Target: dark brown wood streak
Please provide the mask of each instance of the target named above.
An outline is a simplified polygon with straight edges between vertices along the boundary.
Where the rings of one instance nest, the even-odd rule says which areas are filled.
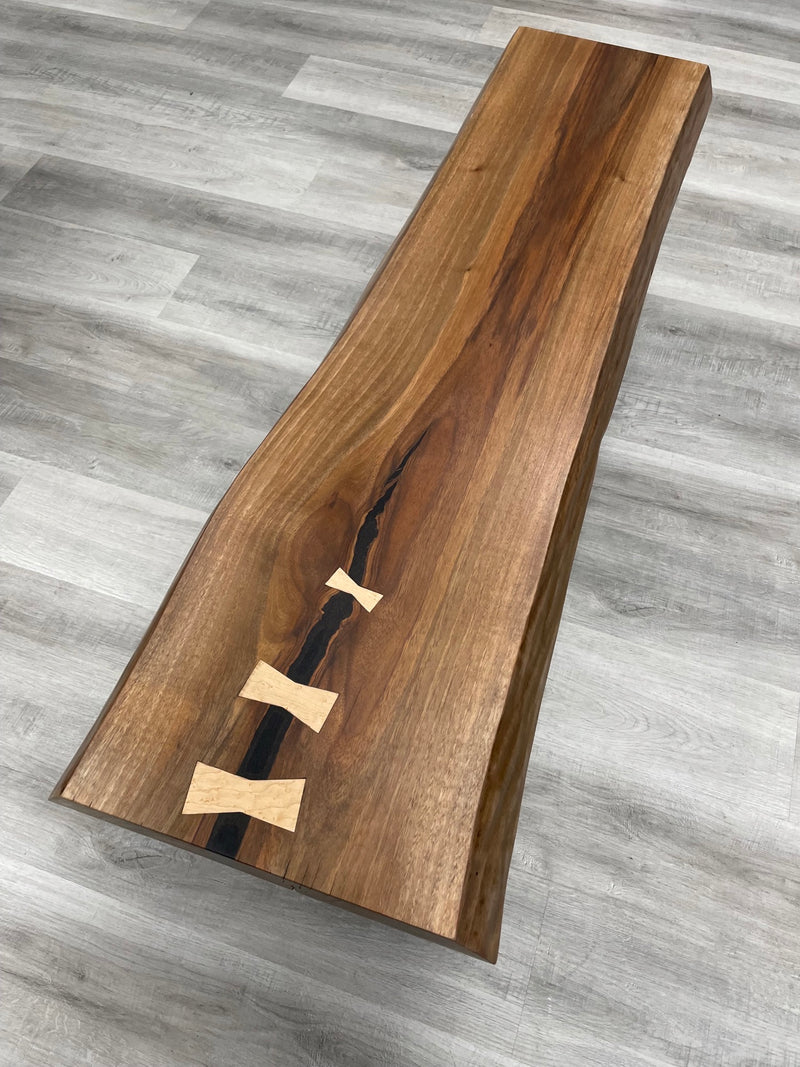
[[[505,886],[535,723],[599,448],[617,394],[658,246],[710,101],[709,71],[700,65],[535,30],[518,30],[435,178],[326,360],[237,478],[210,520],[116,691],[53,795],[60,799],[435,937],[491,960],[497,957]],[[295,832],[241,814],[183,815],[182,806],[197,761],[248,778],[305,779]],[[283,710],[237,696],[259,659],[299,682],[340,694],[318,734]],[[383,596],[370,615],[348,594],[324,585],[338,567]]]

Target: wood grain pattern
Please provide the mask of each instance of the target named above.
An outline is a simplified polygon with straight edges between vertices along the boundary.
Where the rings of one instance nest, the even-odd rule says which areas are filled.
[[[248,780],[198,761],[181,811],[185,814],[228,813],[237,812],[290,831],[295,831],[305,784],[304,779],[280,780]]]
[[[520,30],[514,37],[425,197],[325,362],[238,477],[207,525],[94,730],[55,791],[55,797],[236,861],[260,873],[381,915],[494,961],[497,954],[505,885],[535,721],[599,445],[612,408],[659,243],[711,97],[708,70],[700,65],[534,30]],[[293,838],[243,815],[186,816],[180,808],[197,761],[228,768],[245,778],[307,778],[302,819]],[[282,708],[237,697],[242,678],[258,659],[271,664],[294,682],[341,693],[323,732],[315,736]],[[385,603],[374,620],[354,612],[352,596],[325,590],[325,579],[345,559],[350,579],[384,591]]]

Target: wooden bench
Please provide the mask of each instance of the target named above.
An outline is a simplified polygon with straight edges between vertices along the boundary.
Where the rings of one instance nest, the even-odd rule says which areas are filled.
[[[696,64],[525,28],[516,33],[425,195],[326,360],[244,468],[208,522],[103,713],[54,792],[55,798],[446,941],[493,962],[497,955],[505,887],[536,718],[599,447],[617,392],[659,243],[710,101],[709,71]]]

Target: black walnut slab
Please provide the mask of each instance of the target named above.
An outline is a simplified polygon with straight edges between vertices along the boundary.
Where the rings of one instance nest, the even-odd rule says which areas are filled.
[[[325,361],[241,472],[209,520],[100,718],[54,792],[56,798],[436,937],[494,962],[497,956],[505,886],[536,718],[601,439],[614,404],[657,249],[711,99],[709,70],[694,63],[523,28],[515,34],[428,190]],[[294,831],[238,811],[185,814],[184,805],[198,763],[245,778],[305,782]],[[318,733],[282,708],[238,695],[260,660],[298,684],[338,695]],[[368,612],[351,592],[325,584],[341,569],[352,582],[382,597]],[[233,781],[233,795],[251,795]]]

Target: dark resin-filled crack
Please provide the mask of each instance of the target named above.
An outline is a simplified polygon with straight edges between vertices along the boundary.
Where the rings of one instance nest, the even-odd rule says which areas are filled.
[[[348,593],[338,592],[324,604],[320,617],[308,633],[297,656],[285,673],[292,681],[307,685],[324,658],[338,631],[353,612],[353,597]],[[242,777],[254,780],[267,778],[274,764],[286,733],[294,717],[286,709],[270,705],[266,710],[236,773]],[[424,438],[424,432],[405,454],[401,461],[385,481],[381,495],[365,516],[359,528],[348,573],[355,582],[361,584],[365,575],[369,551],[378,536],[378,521],[389,501],[409,460]],[[208,850],[229,858],[236,858],[251,817],[233,811],[217,816],[206,846]]]

